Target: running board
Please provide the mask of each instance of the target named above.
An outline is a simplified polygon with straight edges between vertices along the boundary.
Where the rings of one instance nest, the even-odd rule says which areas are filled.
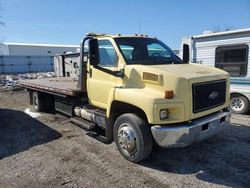
[[[78,126],[84,129],[90,131],[88,130],[93,130],[96,126],[96,124],[92,123],[81,118],[76,117],[72,117],[71,119],[70,117],[70,121],[77,125]]]
[[[109,140],[108,140],[105,135],[106,132],[95,124],[87,121],[81,118],[76,117],[72,117],[71,119],[70,117],[70,121],[78,126],[83,129],[87,131],[88,131],[87,135],[94,138],[99,141],[106,144],[110,144],[113,142]]]
[[[86,134],[89,136],[103,143],[107,144],[111,144],[111,142],[109,142],[105,136],[101,133],[98,133],[98,131],[90,131]]]

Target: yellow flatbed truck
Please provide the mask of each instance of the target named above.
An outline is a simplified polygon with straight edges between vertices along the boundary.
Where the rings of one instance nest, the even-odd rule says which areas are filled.
[[[114,140],[119,151],[128,161],[138,162],[150,156],[154,142],[163,147],[184,147],[214,135],[228,125],[230,121],[230,113],[228,109],[230,97],[229,90],[229,75],[222,70],[202,65],[188,63],[189,51],[187,44],[183,49],[183,60],[176,56],[172,50],[159,40],[145,35],[111,35],[91,33],[87,35],[81,43],[80,63],[80,73],[78,79],[62,77],[24,81],[20,84],[30,92],[30,102],[35,105],[35,110],[48,112],[55,110],[65,114],[70,117],[71,121],[89,130],[96,129],[102,129],[106,132],[103,137],[105,142],[110,143]],[[85,52],[84,46],[88,46],[88,52]]]

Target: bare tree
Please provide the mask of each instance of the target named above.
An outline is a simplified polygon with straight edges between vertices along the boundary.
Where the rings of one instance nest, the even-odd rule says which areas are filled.
[[[4,23],[2,15],[0,14],[0,26],[3,26],[1,27],[5,26],[5,23]],[[4,10],[3,9],[1,3],[0,4],[0,13]]]
[[[228,25],[224,25],[224,29],[225,31],[229,31],[237,29],[236,27]]]
[[[2,20],[2,16],[0,16],[0,24],[1,26],[5,26],[5,24]]]
[[[212,32],[214,33],[226,31],[229,31],[237,29],[236,27],[227,25],[222,25],[224,26],[220,25],[215,25],[213,28]]]
[[[2,34],[2,29],[5,25],[5,21],[4,23],[3,18],[1,14],[3,10],[3,9],[0,2],[0,42],[3,42],[4,38]]]
[[[223,31],[222,30],[220,25],[215,25],[213,28],[212,32],[215,33]]]

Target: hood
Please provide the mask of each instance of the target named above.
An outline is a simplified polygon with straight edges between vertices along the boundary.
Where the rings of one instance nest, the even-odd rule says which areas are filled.
[[[190,79],[194,78],[207,77],[213,77],[225,75],[228,75],[228,73],[222,70],[217,68],[211,67],[205,65],[195,64],[173,64],[169,65],[152,65],[148,66],[144,65],[136,65],[140,71],[146,71],[154,73],[162,74],[166,73],[172,75],[182,78]]]
[[[126,88],[135,88],[144,89],[145,93],[153,98],[158,98],[158,103],[167,104],[179,104],[184,106],[184,112],[185,120],[189,121],[187,120],[198,118],[207,115],[212,112],[215,112],[227,106],[230,97],[229,94],[229,80],[228,73],[222,70],[204,65],[196,64],[173,64],[169,65],[127,65],[125,68],[125,75],[124,84]],[[192,112],[192,105],[193,97],[192,88],[193,84],[198,83],[208,82],[222,79],[227,81],[227,102],[222,106],[205,111],[194,114]],[[174,91],[174,97],[169,100],[164,100],[164,95],[165,91]]]
[[[228,79],[228,73],[220,69],[204,65],[196,64],[172,64],[168,65],[127,65],[125,73],[127,76],[126,84],[131,85],[131,84],[137,87],[145,87],[144,84],[145,83],[169,86],[170,85],[174,85],[174,86],[178,85],[178,82],[186,80],[190,84],[194,83],[211,81],[215,80],[224,79]]]

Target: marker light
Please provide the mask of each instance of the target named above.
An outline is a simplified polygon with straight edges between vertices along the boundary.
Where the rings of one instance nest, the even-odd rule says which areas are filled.
[[[167,90],[169,91],[165,91],[165,99],[172,99],[174,97],[174,93],[173,90]]]

